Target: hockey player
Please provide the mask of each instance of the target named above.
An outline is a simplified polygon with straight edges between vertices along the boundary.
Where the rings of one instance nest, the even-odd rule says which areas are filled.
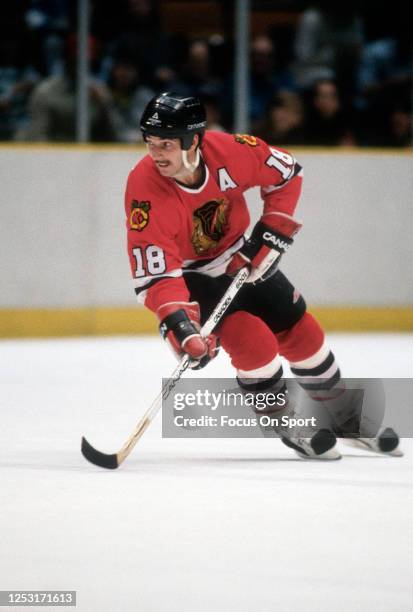
[[[205,111],[197,98],[164,93],[150,100],[141,119],[141,130],[149,152],[129,174],[125,196],[129,256],[138,300],[158,316],[162,334],[180,358],[186,352],[192,359],[192,367],[202,367],[216,355],[220,341],[237,373],[238,384],[245,390],[279,392],[284,388],[283,373],[280,355],[289,361],[292,371],[309,393],[327,389],[330,397],[340,393],[340,371],[319,324],[307,310],[304,299],[279,269],[279,262],[302,225],[293,217],[302,185],[302,169],[290,153],[267,145],[263,140],[250,136],[206,131]],[[281,431],[283,441],[302,456],[317,459],[335,459],[341,457],[335,446],[336,440],[332,431],[320,430],[307,439]],[[205,321],[239,269],[246,265],[250,267],[250,277],[224,316],[214,334],[204,338],[199,334],[200,324]],[[263,212],[248,239],[244,235],[251,221],[243,193],[254,185],[261,188]],[[382,450],[379,439],[369,441],[371,449],[392,452],[399,446],[396,435],[391,444]]]

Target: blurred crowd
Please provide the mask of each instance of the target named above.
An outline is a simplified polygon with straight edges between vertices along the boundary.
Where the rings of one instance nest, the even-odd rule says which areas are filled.
[[[323,0],[311,3],[284,1],[294,18],[254,34],[251,39],[249,100],[251,132],[273,144],[412,147],[412,80],[413,34],[402,11],[393,6],[348,1],[344,4]],[[191,31],[190,22],[186,32],[171,31],[162,16],[162,0],[91,0],[90,33],[88,44],[91,141],[136,143],[141,138],[138,128],[140,113],[154,93],[167,90],[199,95],[206,105],[209,129],[232,131],[233,127],[234,89],[234,51],[233,28],[233,2],[215,1],[227,17],[221,30],[202,37]],[[76,27],[76,2],[69,0],[16,0],[2,4],[0,12],[0,140],[35,141],[75,141],[77,48]],[[192,0],[192,10],[196,11],[197,0]],[[266,7],[279,4],[268,1]]]

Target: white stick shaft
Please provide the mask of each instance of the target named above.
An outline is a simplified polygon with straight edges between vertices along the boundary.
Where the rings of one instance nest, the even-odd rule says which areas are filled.
[[[232,302],[242,286],[247,280],[249,276],[249,272],[247,268],[242,268],[237,274],[210,316],[203,326],[200,332],[202,336],[206,336],[210,334],[218,323],[229,306]]]
[[[162,406],[162,399],[167,397],[188,367],[190,359],[188,355],[185,355],[172,373],[166,384],[145,413],[137,425],[133,433],[118,453],[118,460],[120,464],[129,454],[140,437],[154,418]],[[249,276],[249,272],[247,268],[242,268],[236,275],[225,293],[203,326],[200,332],[202,336],[206,336],[210,334],[216,326],[226,311]]]

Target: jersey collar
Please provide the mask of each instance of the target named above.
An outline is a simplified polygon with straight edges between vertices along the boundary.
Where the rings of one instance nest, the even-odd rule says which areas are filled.
[[[175,184],[181,189],[186,192],[194,194],[199,193],[203,190],[208,182],[209,178],[209,170],[207,166],[203,160],[201,155],[202,172],[201,182],[193,186],[189,186],[185,185],[174,179]]]

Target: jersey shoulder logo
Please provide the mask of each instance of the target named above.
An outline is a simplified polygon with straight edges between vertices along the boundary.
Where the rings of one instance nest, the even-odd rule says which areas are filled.
[[[149,221],[149,212],[151,208],[151,205],[149,201],[141,201],[133,200],[131,206],[130,223],[130,227],[132,230],[141,231],[148,225]]]
[[[202,255],[214,249],[222,238],[226,233],[228,224],[229,201],[225,198],[214,200],[209,201],[193,212],[193,230],[191,240],[195,251],[197,255]]]
[[[259,144],[256,137],[251,135],[243,134],[236,134],[235,133],[234,138],[238,143],[243,144],[247,144],[254,147],[259,145]]]

